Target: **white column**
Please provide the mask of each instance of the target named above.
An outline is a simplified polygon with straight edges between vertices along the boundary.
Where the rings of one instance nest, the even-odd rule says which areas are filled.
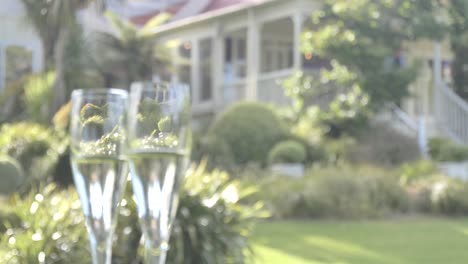
[[[434,81],[436,85],[442,81],[442,75],[441,77],[442,71],[441,73],[442,68],[441,49],[441,43],[439,42],[435,42],[434,47],[434,56],[433,63],[434,77]]]
[[[177,44],[176,46],[171,48],[170,51],[172,56],[171,57],[171,61],[172,67],[174,70],[171,75],[171,82],[174,83],[178,83],[179,81],[179,70],[177,61],[178,55],[179,46]]]
[[[302,53],[300,48],[301,46],[301,35],[303,28],[304,18],[305,18],[300,9],[299,5],[298,8],[295,13],[292,19],[293,20],[294,32],[294,43],[293,41],[294,48],[293,67],[295,71],[301,70],[302,68]]]
[[[434,92],[433,91],[434,109],[434,113],[436,118],[436,122],[439,122],[441,117],[441,107],[439,91],[438,87],[442,80],[441,71],[442,67],[441,54],[441,46],[440,42],[435,42],[434,47],[433,69],[433,78],[434,82],[433,86]]]
[[[260,56],[261,48],[260,50],[261,40],[261,26],[255,18],[253,9],[249,9],[248,13],[247,54],[247,84],[246,91],[245,95],[247,100],[256,101],[257,99],[258,80],[260,64]]]
[[[6,57],[5,48],[6,46],[0,44],[0,92],[5,88],[6,80],[5,81],[6,75]]]
[[[221,24],[217,24],[214,34],[213,39],[212,67],[211,66],[213,79],[212,81],[213,83],[213,104],[215,110],[219,109],[222,105],[223,101],[224,81],[224,39],[223,32]]]
[[[191,71],[192,99],[193,105],[199,104],[200,98],[200,54],[199,41],[198,39],[194,39],[190,42],[192,43],[191,64]]]
[[[424,60],[424,62],[421,68],[419,76],[417,81],[418,85],[418,90],[419,88],[422,92],[423,102],[423,113],[428,116],[431,112],[431,108],[430,93],[431,93],[430,88],[431,87],[430,82],[430,70],[427,63],[427,60]]]

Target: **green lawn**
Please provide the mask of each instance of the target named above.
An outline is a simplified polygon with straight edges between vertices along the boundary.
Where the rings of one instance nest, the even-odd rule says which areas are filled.
[[[334,221],[282,222],[262,223],[257,226],[255,236],[256,264],[391,264],[468,264],[468,218],[455,220],[422,218],[401,220],[383,221],[343,222]]]

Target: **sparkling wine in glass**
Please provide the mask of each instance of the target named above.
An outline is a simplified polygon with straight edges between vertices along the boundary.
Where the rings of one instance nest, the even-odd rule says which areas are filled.
[[[183,85],[150,82],[134,83],[130,93],[127,128],[128,133],[127,150],[134,193],[137,204],[139,217],[145,241],[145,263],[150,264],[165,264],[172,222],[174,220],[178,202],[178,193],[180,185],[187,168],[191,140],[190,121],[191,114],[189,90],[187,86]]]
[[[117,89],[88,89],[86,90],[75,90],[72,95],[71,123],[70,127],[71,139],[71,158],[74,180],[86,220],[86,225],[89,235],[91,247],[92,259],[94,264],[111,264],[113,234],[115,229],[117,212],[128,173],[128,165],[123,156],[123,150],[125,139],[125,130],[124,119],[126,115],[126,110],[128,95],[126,91]]]

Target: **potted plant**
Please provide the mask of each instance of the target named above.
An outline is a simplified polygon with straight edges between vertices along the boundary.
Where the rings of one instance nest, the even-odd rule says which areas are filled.
[[[269,163],[271,164],[271,168],[272,172],[277,173],[283,175],[294,177],[303,177],[304,173],[304,163],[307,154],[306,149],[301,143],[293,140],[287,140],[277,143],[271,150],[269,154]]]

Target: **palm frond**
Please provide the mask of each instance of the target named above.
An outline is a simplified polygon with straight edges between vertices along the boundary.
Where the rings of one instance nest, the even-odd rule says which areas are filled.
[[[115,14],[111,12],[107,11],[104,16],[108,19],[112,27],[120,37],[122,41],[125,41],[129,39],[134,38],[137,34],[137,29],[132,23],[125,19],[123,19],[119,17]]]
[[[154,30],[161,25],[170,19],[171,15],[168,13],[162,13],[152,18],[147,22],[145,24],[138,32],[138,36],[143,37],[154,36]]]

